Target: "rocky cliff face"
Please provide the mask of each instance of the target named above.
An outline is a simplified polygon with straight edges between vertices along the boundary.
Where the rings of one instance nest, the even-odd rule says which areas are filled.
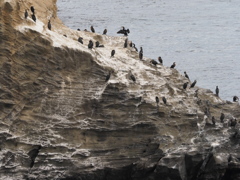
[[[234,118],[238,119],[240,115],[238,103],[225,102],[208,90],[196,87],[183,90],[183,84],[188,80],[175,69],[171,69],[162,65],[153,66],[145,56],[140,62],[137,52],[132,47],[122,48],[126,37],[112,37],[89,32],[71,30],[64,26],[57,16],[56,0],[42,0],[37,2],[33,0],[1,0],[0,5],[0,139],[0,179],[74,179],[89,180],[93,179],[138,180],[156,179],[169,180],[233,180],[240,179],[239,125],[234,126]],[[87,45],[89,40],[98,41],[106,47],[89,49]],[[35,7],[36,22],[32,21],[30,7]],[[222,124],[219,118],[221,113],[226,114]],[[48,19],[52,24],[52,31],[47,28]],[[163,95],[168,100],[166,105],[161,100]],[[23,18],[26,8],[29,15],[27,19]],[[217,121],[214,126],[211,121],[213,115]],[[79,37],[83,37],[83,45],[77,41]],[[110,57],[113,48],[116,52],[115,57]],[[131,81],[130,74],[135,76],[136,82]],[[106,76],[111,72],[111,78],[106,82]],[[161,101],[157,104],[155,99],[156,95]]]

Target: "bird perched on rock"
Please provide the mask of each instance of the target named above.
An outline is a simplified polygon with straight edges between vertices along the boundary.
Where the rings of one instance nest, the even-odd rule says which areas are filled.
[[[35,10],[33,6],[31,6],[30,9],[33,14],[35,13]]]
[[[190,88],[193,88],[197,82],[195,79],[194,81],[191,85]]]
[[[107,33],[107,29],[105,29],[104,28],[103,35],[106,35]]]
[[[187,82],[183,84],[183,89],[185,90],[187,88],[188,82]]]
[[[212,116],[212,124],[215,125],[216,123],[215,118],[216,117]]]
[[[132,41],[130,41],[129,46],[132,47],[133,45]]]
[[[114,57],[115,53],[115,50],[112,50],[111,53],[111,57]]]
[[[128,43],[128,39],[126,37],[124,44],[124,48],[127,48]]]
[[[221,113],[220,120],[221,123],[223,123],[225,117],[224,113]]]
[[[32,18],[34,22],[36,22],[36,18],[35,14],[32,14]]]
[[[159,99],[156,95],[155,99],[157,104],[159,104]]]
[[[219,89],[217,85],[216,87],[215,92],[218,97],[219,95]]]
[[[184,72],[185,76],[188,80],[189,78],[189,77],[187,73],[186,72],[185,70]]]
[[[122,28],[122,29],[117,32],[117,34],[125,34],[123,35],[128,36],[128,33],[130,33],[130,30],[129,29],[125,29],[124,25]]]
[[[161,57],[159,55],[158,60],[162,65],[163,63],[163,61]]]
[[[133,82],[136,82],[136,80],[135,76],[131,73],[130,77]]]
[[[235,102],[239,101],[239,98],[237,96],[233,96],[233,102]]]
[[[95,30],[92,25],[91,28],[90,28],[93,33],[95,33]]]
[[[150,61],[153,65],[157,66],[156,65],[159,63],[153,59]]]
[[[99,43],[100,45],[99,41],[96,41],[95,46],[98,47],[99,47]]]
[[[80,37],[78,39],[78,43],[79,41],[82,45],[83,43],[83,39],[84,38]]]
[[[26,9],[24,14],[25,18],[26,20],[28,16],[28,11]]]
[[[48,29],[51,30],[51,23],[49,19],[48,24]]]
[[[41,148],[41,145],[38,146],[30,151],[29,150],[28,155],[30,158],[31,160],[30,167],[31,169],[34,165],[35,160],[38,155]]]
[[[175,68],[176,64],[175,61],[171,66],[170,68]]]
[[[78,31],[80,31],[79,27],[77,30]]]
[[[109,72],[109,73],[106,77],[105,81],[107,82],[110,78],[111,76],[111,72]]]
[[[132,43],[133,48],[138,52],[138,50],[134,43]]]
[[[92,40],[89,40],[88,48],[91,49],[93,48],[93,44]]]
[[[165,97],[163,95],[162,100],[164,104],[167,104],[167,101]]]
[[[139,55],[139,59],[142,60],[143,58],[143,54],[140,50]]]
[[[143,49],[144,48],[140,47],[140,51],[143,55]]]

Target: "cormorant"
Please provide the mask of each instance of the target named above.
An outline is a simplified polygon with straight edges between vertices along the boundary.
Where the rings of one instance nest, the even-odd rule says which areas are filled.
[[[139,59],[142,60],[143,56],[143,54],[140,50],[139,55]]]
[[[91,26],[91,30],[94,34],[95,32],[95,28],[94,30],[93,26]]]
[[[105,79],[106,82],[110,79],[111,75],[110,71],[109,73],[106,77],[106,81]]]
[[[156,103],[159,104],[159,99],[156,95],[155,100],[156,98]]]
[[[216,117],[212,116],[212,124],[215,125],[216,123],[215,118]]]
[[[158,60],[162,65],[163,63],[163,61],[161,57],[159,55]]]
[[[112,50],[111,53],[111,57],[113,57],[115,53],[115,50]]]
[[[124,48],[127,48],[128,42],[128,38],[126,38],[124,44]]]
[[[140,52],[143,54],[143,50],[141,46],[140,48]]]
[[[99,47],[99,43],[100,45],[99,41],[96,41],[95,45],[96,43],[96,47]]]
[[[129,44],[130,47],[134,46],[133,45],[132,40]]]
[[[221,113],[220,120],[220,121],[222,124],[225,117],[224,113]]]
[[[48,24],[48,29],[51,30],[51,23],[49,19]]]
[[[121,27],[123,28],[116,33],[120,34],[124,34],[125,36],[129,35],[127,34],[131,32],[130,31],[129,29],[125,29],[125,27]]]
[[[217,96],[219,96],[219,89],[217,85],[215,91]]]
[[[163,95],[162,100],[164,104],[167,104],[167,101],[165,97]]]
[[[35,160],[38,155],[39,152],[41,148],[41,145],[40,145],[36,148],[35,148],[28,152],[28,156],[29,156],[31,160],[30,167],[31,169],[33,167]]]
[[[187,88],[188,82],[187,82],[183,84],[183,89],[186,89]]]
[[[36,18],[35,14],[32,14],[32,18],[34,22],[36,22]]]
[[[25,9],[25,13],[24,16],[25,14],[25,19],[27,19],[28,15],[28,11],[26,10]]]
[[[104,35],[106,35],[107,31],[107,29],[104,29],[103,34]]]
[[[153,59],[150,61],[153,65],[157,66],[156,65],[159,63]]]
[[[133,48],[138,52],[138,49],[136,48],[134,43],[132,43]]]
[[[176,65],[175,61],[171,66],[170,68],[174,68]]]
[[[237,96],[233,96],[233,102],[235,102],[239,101],[239,98]]]
[[[191,85],[190,88],[193,88],[197,82],[195,79],[194,81]]]
[[[89,40],[88,48],[91,49],[93,48],[93,44],[92,40]]]
[[[186,72],[185,70],[184,72],[185,76],[188,80],[189,78],[189,77],[187,73]]]
[[[136,80],[135,76],[132,74],[131,73],[130,78],[133,79],[131,80],[135,82]]]
[[[83,43],[83,39],[84,38],[80,37],[78,39],[78,43],[79,41],[82,45]]]
[[[32,13],[34,14],[35,12],[35,10],[33,6],[30,7]]]

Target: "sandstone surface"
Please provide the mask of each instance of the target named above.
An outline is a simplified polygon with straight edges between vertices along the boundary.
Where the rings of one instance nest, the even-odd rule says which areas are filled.
[[[150,63],[151,59],[144,57],[140,62],[137,52],[132,47],[123,48],[126,37],[116,37],[81,31],[72,30],[66,27],[57,16],[56,0],[0,0],[0,156],[0,179],[68,179],[91,180],[97,179],[132,180],[235,180],[240,179],[240,144],[239,124],[231,127],[231,120],[240,118],[239,104],[224,101],[209,90],[198,87],[183,89],[183,84],[188,80],[176,70],[159,64],[155,66]],[[89,40],[103,44],[104,48],[87,48]],[[32,21],[30,7],[35,7],[36,22]],[[226,115],[223,124],[219,118],[222,112]],[[51,19],[52,29],[47,28],[47,21]],[[105,81],[108,72],[112,72],[109,81]],[[166,105],[161,100],[163,95],[168,100]],[[24,11],[28,9],[28,18],[24,19]],[[211,121],[213,115],[217,121],[214,126]],[[83,37],[83,45],[77,41],[79,37]],[[115,57],[110,57],[113,48],[116,52]],[[135,76],[136,82],[131,81],[130,74]],[[157,95],[160,100],[158,105],[155,99]]]

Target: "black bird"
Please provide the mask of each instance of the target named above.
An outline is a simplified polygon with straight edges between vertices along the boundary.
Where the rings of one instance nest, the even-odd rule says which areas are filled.
[[[159,99],[156,95],[155,100],[156,98],[156,103],[159,104]]]
[[[128,43],[128,39],[126,37],[124,44],[124,48],[127,48]]]
[[[185,70],[184,72],[185,76],[188,80],[189,78],[189,77],[187,73],[186,72]]]
[[[143,54],[143,50],[141,46],[140,48],[140,52]]]
[[[194,81],[191,85],[190,88],[193,88],[197,82],[195,79]]]
[[[219,89],[217,85],[215,91],[217,96],[219,96]]]
[[[164,104],[167,104],[167,101],[165,97],[163,95],[162,100]]]
[[[33,6],[30,7],[32,13],[34,14],[35,12],[35,10]]]
[[[134,46],[133,45],[132,40],[129,44],[130,47]]]
[[[27,9],[26,11],[25,9],[25,12],[24,16],[25,14],[25,19],[27,19],[28,15]]]
[[[233,96],[233,102],[235,102],[239,101],[239,98],[237,96]]]
[[[163,63],[163,61],[161,57],[159,55],[158,60],[162,65]]]
[[[132,74],[131,73],[130,78],[133,79],[131,80],[135,82],[136,80],[135,76]]]
[[[104,28],[103,35],[106,35],[107,33],[107,29],[105,29]]]
[[[224,113],[221,113],[220,120],[220,121],[222,124],[225,117]]]
[[[186,89],[187,88],[188,82],[187,82],[183,84],[183,89]]]
[[[125,29],[125,27],[121,27],[123,28],[116,33],[121,34],[125,34],[123,35],[128,36],[128,33],[130,33],[130,30],[129,29]]]
[[[49,19],[48,24],[48,29],[51,30],[51,23]]]
[[[34,22],[36,22],[36,18],[35,14],[32,14],[32,18]]]
[[[94,34],[95,32],[95,28],[94,30],[93,26],[91,26],[91,30]]]
[[[83,39],[84,38],[80,37],[78,39],[78,43],[79,41],[82,45],[83,43]]]
[[[115,54],[115,50],[112,50],[111,52],[111,56],[112,58]]]
[[[88,48],[91,49],[93,48],[93,44],[92,40],[89,40]]]
[[[41,148],[41,145],[39,145],[39,146],[35,148],[28,152],[28,156],[29,156],[31,160],[30,167],[31,169],[33,167],[35,160],[38,155]]]
[[[133,48],[138,52],[138,49],[136,48],[134,43],[132,43]]]
[[[143,58],[143,54],[140,50],[139,55],[139,59],[142,60]]]
[[[95,45],[96,43],[96,47],[99,47],[100,44],[99,41],[96,41]]]
[[[105,81],[107,82],[110,78],[111,77],[111,73],[109,71],[109,73],[106,77]]]
[[[176,65],[175,61],[171,66],[170,68],[174,68]]]
[[[212,124],[215,125],[216,123],[215,118],[216,117],[212,116]]]
[[[156,65],[159,63],[153,59],[150,61],[153,65],[157,66]]]
[[[77,30],[78,31],[80,31],[79,27]]]

